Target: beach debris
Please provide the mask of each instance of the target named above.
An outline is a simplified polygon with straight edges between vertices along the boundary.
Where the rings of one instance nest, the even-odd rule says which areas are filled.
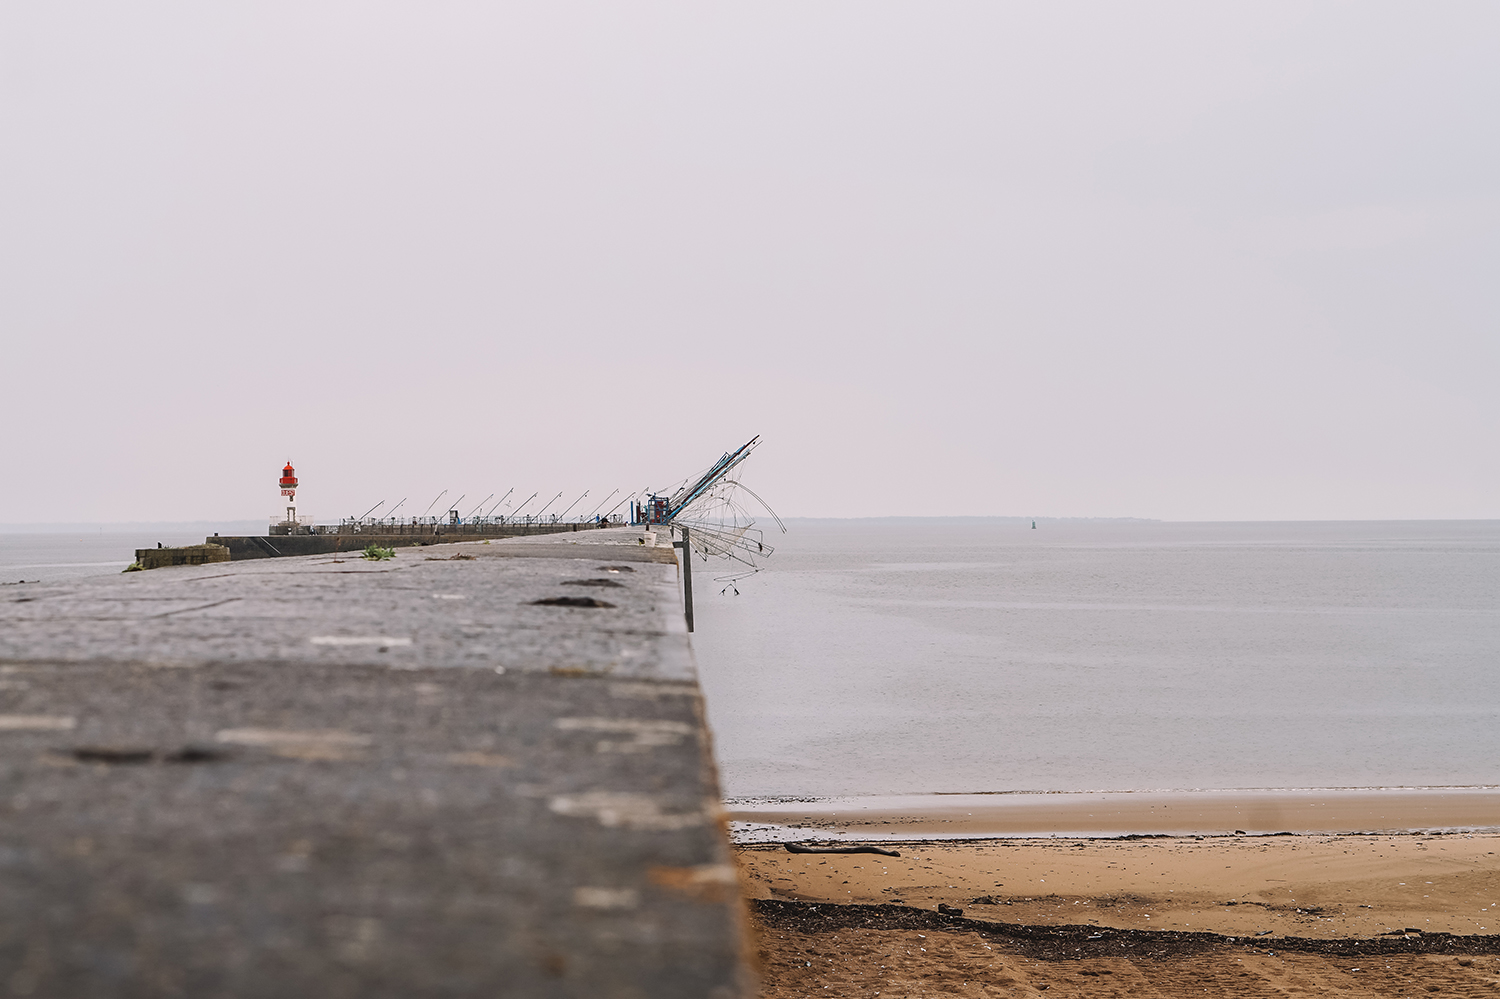
[[[596,587],[603,587],[622,588],[623,584],[610,579],[579,579],[575,580],[564,580],[561,585]]]
[[[945,903],[938,903],[936,907],[937,911],[941,914],[956,917],[962,916],[964,911],[960,908],[950,906]]]
[[[822,846],[800,843],[788,842],[783,845],[787,852],[803,854],[855,854],[868,853],[900,858],[901,854],[897,851],[890,850],[868,845],[844,846]]]
[[[992,896],[986,895],[971,899],[969,904],[994,905],[1002,904]]]

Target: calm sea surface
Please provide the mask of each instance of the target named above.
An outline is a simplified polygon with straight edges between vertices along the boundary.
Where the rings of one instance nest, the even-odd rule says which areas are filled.
[[[1190,524],[1127,522],[960,520],[792,521],[764,571],[723,595],[709,565],[696,564],[698,658],[726,794],[730,797],[1053,790],[1500,784],[1500,522],[1288,523]]]
[[[0,584],[15,584],[21,581],[61,582],[87,576],[120,572],[134,560],[134,549],[154,546],[159,543],[171,546],[204,543],[206,532],[200,528],[195,531],[169,529],[128,532],[109,531],[73,532],[0,533]]]
[[[17,530],[0,528],[0,584],[14,584],[21,580],[56,582],[88,576],[119,572],[133,561],[135,549],[163,544],[169,546],[201,544],[210,533],[219,532],[227,535],[265,533],[266,521],[227,520],[183,523],[116,524],[95,526],[75,525],[78,529],[47,527]]]

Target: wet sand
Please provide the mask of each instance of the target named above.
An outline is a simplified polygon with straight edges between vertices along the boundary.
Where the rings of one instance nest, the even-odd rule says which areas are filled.
[[[1034,995],[1045,984],[1050,995],[1321,994],[1379,995],[1500,993],[1500,835],[1379,835],[1099,839],[1014,839],[884,844],[903,856],[793,854],[776,845],[740,847],[737,857],[758,924],[766,997],[816,995]],[[1043,938],[977,929],[968,920],[1035,928]],[[938,903],[964,910],[957,921],[935,912]]]
[[[1500,835],[1410,835],[1402,836],[1262,836],[1120,840],[997,840],[893,845],[903,856],[792,854],[777,846],[741,847],[737,853],[750,898],[870,904],[898,903],[929,910],[944,903],[977,918],[1029,924],[1086,924],[1131,929],[1173,929],[1248,936],[1258,933],[1326,938],[1368,936],[1408,927],[1459,934],[1500,933]]]

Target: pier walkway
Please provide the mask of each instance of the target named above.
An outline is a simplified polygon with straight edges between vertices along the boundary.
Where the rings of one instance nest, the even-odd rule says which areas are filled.
[[[65,584],[6,587],[0,605],[0,984],[16,995],[87,997],[441,997],[445,996],[742,997],[754,992],[743,958],[743,908],[718,811],[719,792],[668,540],[623,527],[555,536],[399,549],[388,562],[323,555],[175,567]]]

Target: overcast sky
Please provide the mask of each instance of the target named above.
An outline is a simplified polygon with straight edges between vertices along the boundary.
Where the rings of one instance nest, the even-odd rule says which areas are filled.
[[[257,518],[277,511],[280,464],[296,461],[302,510],[327,520],[408,495],[407,514],[438,494],[664,487],[759,432],[766,438],[745,479],[787,516],[992,514],[1202,519],[1500,517],[1500,7],[1487,3],[681,3],[299,3],[13,3],[0,7],[0,329],[5,421],[0,522]]]

